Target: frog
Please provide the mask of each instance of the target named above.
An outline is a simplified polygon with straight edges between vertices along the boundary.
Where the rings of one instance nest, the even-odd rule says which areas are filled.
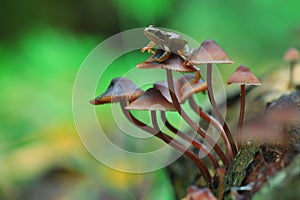
[[[190,65],[190,67],[194,67],[188,63],[187,59],[192,55],[195,50],[190,48],[187,41],[180,35],[176,33],[172,32],[168,32],[160,29],[160,28],[155,27],[152,25],[150,25],[144,29],[144,33],[145,35],[150,41],[146,46],[141,49],[141,52],[149,51],[147,52],[150,53],[154,54],[151,61],[158,62],[160,63],[165,61],[170,57],[171,53],[173,53],[177,54],[182,58],[185,60],[184,65]],[[198,82],[199,81],[201,76],[199,71],[196,71],[194,80],[191,81],[182,86],[181,91],[182,95],[185,88]],[[159,45],[157,51],[153,51],[152,49],[155,45]]]
[[[193,50],[189,46],[187,41],[180,35],[176,33],[172,32],[168,32],[155,27],[152,24],[144,29],[144,33],[145,35],[150,41],[146,46],[141,49],[141,53],[142,52],[148,51],[148,53],[154,53],[156,52],[151,49],[156,45],[158,45],[159,49],[163,50],[165,52],[156,58],[158,62],[162,62],[168,59],[171,54],[171,53],[175,53],[182,57],[185,60],[192,54]]]

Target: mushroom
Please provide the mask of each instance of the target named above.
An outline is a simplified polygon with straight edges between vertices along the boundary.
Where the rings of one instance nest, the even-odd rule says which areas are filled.
[[[200,46],[188,60],[188,62],[192,64],[193,65],[197,65],[210,63],[221,64],[231,64],[234,62],[230,60],[224,50],[219,47],[214,40],[204,40]]]
[[[129,100],[130,102],[136,99],[143,94],[144,91],[139,88],[129,79],[123,77],[121,78],[114,78],[105,92],[99,96],[92,100],[90,100],[90,103],[96,105],[108,103],[113,103],[118,102],[122,99]]]
[[[149,127],[145,130],[152,134],[158,137],[176,149],[182,152],[193,160],[199,168],[203,174],[206,180],[209,184],[211,181],[211,176],[207,168],[204,163],[200,160],[196,154],[189,150],[186,150],[184,146],[178,141],[162,132],[158,125],[156,114],[156,111],[161,111],[163,116],[165,117],[165,111],[176,111],[173,105],[164,98],[160,91],[154,88],[149,88],[151,89],[146,90],[144,94],[123,109],[125,116],[132,122],[136,125],[144,130],[146,126]],[[214,157],[210,152],[205,149],[207,149],[204,145],[197,141],[189,137],[178,130],[174,131],[175,128],[168,123],[166,123],[168,128],[174,133],[195,146],[206,153],[208,153],[216,169],[219,166],[217,161]],[[147,110],[151,111],[151,116],[153,128],[150,127],[137,120],[128,110]],[[164,123],[166,121],[163,117]],[[121,107],[124,108],[124,106]]]
[[[172,53],[168,59],[162,62],[157,62],[152,59],[154,58],[157,53],[156,51],[156,54],[154,54],[149,58],[145,61],[136,65],[137,68],[145,69],[154,68],[158,68],[171,69],[180,72],[191,72],[200,71],[200,69],[192,65],[186,65],[184,64],[185,62],[181,57],[176,54]]]
[[[160,51],[162,50],[157,50],[149,59],[144,62],[141,63],[136,66],[138,68],[147,69],[152,68],[156,68],[169,69],[180,72],[195,72],[194,80],[190,80],[190,82],[183,85],[180,92],[182,93],[185,87],[186,87],[193,84],[198,82],[201,76],[200,73],[200,69],[191,64],[187,64],[187,62],[183,60],[183,58],[176,54],[172,53],[168,59],[163,62],[156,62],[157,58],[156,57],[161,54]]]
[[[245,108],[245,95],[246,91],[245,86],[248,85],[261,85],[260,81],[257,78],[246,66],[240,65],[236,70],[229,78],[227,82],[227,84],[240,84],[240,86],[241,94],[240,92],[241,97],[240,112],[238,124],[237,141],[239,149],[241,146],[241,137],[242,125],[244,116]]]
[[[172,72],[172,70],[184,72],[191,72],[196,70],[199,69],[191,65],[186,65],[186,62],[179,56],[175,54],[172,54],[169,58],[169,59],[161,63],[153,62],[144,62],[137,65],[137,68],[149,69],[152,68],[161,68],[166,69],[167,74],[167,78],[168,88],[171,98],[173,104],[177,111],[186,122],[202,137],[206,139],[208,143],[209,143],[216,152],[222,161],[224,165],[228,166],[229,165],[229,161],[225,154],[223,152],[219,145],[206,133],[204,129],[194,122],[193,121],[188,115],[181,107],[178,97],[179,97],[178,92],[176,93]]]
[[[193,65],[196,65],[207,64],[207,76],[208,94],[212,107],[212,111],[215,113],[216,117],[223,126],[223,128],[228,138],[234,155],[236,155],[237,151],[232,135],[224,118],[220,112],[214,97],[212,85],[212,64],[230,64],[234,62],[229,59],[229,58],[223,49],[222,49],[217,45],[215,41],[211,40],[204,40],[201,45],[195,52],[188,60],[187,62]]]
[[[293,72],[296,62],[300,59],[300,55],[298,50],[294,48],[291,48],[287,50],[284,56],[284,60],[290,64],[290,68],[289,77],[290,75],[288,87],[290,89],[294,87]]]
[[[147,90],[146,91],[144,94],[134,101],[127,106],[126,105],[125,109],[132,110],[147,110],[154,111],[158,110],[169,111],[176,111],[176,110],[172,104],[166,100],[162,94],[161,95],[160,91],[154,88],[151,88]]]

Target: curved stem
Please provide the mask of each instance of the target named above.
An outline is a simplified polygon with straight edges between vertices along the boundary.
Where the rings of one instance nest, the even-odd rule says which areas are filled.
[[[187,87],[192,86],[192,85],[197,83],[200,79],[201,77],[200,71],[197,70],[195,73],[194,79],[188,82],[181,86],[180,91],[181,91],[181,95],[185,94],[184,93],[184,89]]]
[[[218,196],[218,200],[222,200],[223,199],[224,187],[224,181],[225,181],[224,179],[226,171],[226,170],[222,168],[218,168],[220,169],[217,169],[217,174],[219,178],[219,186],[218,191],[219,189]]]
[[[233,156],[231,147],[228,139],[225,132],[224,131],[222,126],[214,117],[209,115],[201,110],[203,109],[197,105],[192,96],[190,97],[189,98],[189,103],[194,112],[195,112],[202,118],[213,125],[221,135],[222,138],[225,144],[226,150],[226,155],[228,156],[229,160],[232,160]]]
[[[177,150],[183,153],[188,157],[194,161],[194,162],[197,166],[207,182],[211,185],[212,183],[212,179],[208,169],[204,163],[198,158],[198,156],[191,151],[187,149],[181,144],[177,141],[173,139],[169,136],[164,133],[160,130],[158,130],[158,131],[151,127],[145,124],[134,117],[130,112],[130,111],[125,109],[126,105],[127,107],[127,103],[125,100],[121,100],[120,103],[123,113],[129,121],[135,125],[139,128],[159,138]],[[153,124],[157,125],[156,114],[151,113]]]
[[[161,111],[161,118],[164,123],[165,126],[171,131],[175,134],[182,138],[188,142],[190,143],[201,151],[208,156],[212,163],[215,169],[219,168],[220,166],[217,160],[214,155],[211,154],[210,151],[208,151],[206,146],[205,145],[201,143],[197,140],[193,138],[191,138],[182,132],[180,131],[176,128],[168,121],[166,117],[166,113],[163,111]]]
[[[224,165],[228,166],[229,165],[229,161],[222,150],[216,142],[197,124],[187,115],[181,107],[181,106],[176,96],[174,86],[172,71],[168,69],[166,69],[167,74],[167,78],[170,95],[172,99],[173,104],[177,111],[181,116],[191,127],[193,129],[202,137],[207,140],[208,143],[210,144],[222,161]]]
[[[229,129],[225,120],[221,114],[214,98],[212,86],[212,65],[213,64],[209,63],[207,65],[207,83],[209,100],[210,100],[212,107],[212,111],[215,113],[218,120],[223,126],[223,128],[225,132],[230,143],[232,149],[233,155],[236,155],[237,153],[237,149],[235,143],[234,143],[232,135]]]
[[[242,84],[241,87],[241,97],[240,112],[238,124],[238,128],[237,137],[238,148],[240,148],[242,144],[241,136],[243,120],[244,119],[245,105],[245,84]]]
[[[156,115],[156,111],[152,110],[151,113],[151,118],[154,130],[158,133],[160,129],[158,125],[158,123]]]

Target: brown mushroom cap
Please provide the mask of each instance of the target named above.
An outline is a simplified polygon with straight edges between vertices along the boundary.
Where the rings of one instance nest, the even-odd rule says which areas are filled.
[[[294,62],[300,59],[300,55],[298,50],[294,48],[291,48],[287,50],[284,57],[284,60],[288,62]]]
[[[197,65],[209,63],[219,63],[230,64],[234,62],[232,61],[231,61],[223,49],[222,49],[217,45],[215,41],[211,40],[205,40],[201,45],[195,52],[188,60],[188,62],[194,65]]]
[[[126,105],[125,109],[132,110],[149,110],[171,111],[176,111],[175,107],[169,102],[165,99],[165,98],[160,92],[160,91],[154,88],[149,88],[151,89],[146,90],[144,94],[131,103],[127,106]]]
[[[227,82],[227,84],[233,84],[233,83],[249,85],[261,85],[260,81],[257,78],[246,66],[240,65],[235,71],[229,78]]]
[[[153,54],[149,59],[144,62],[141,63],[136,66],[138,68],[145,69],[156,68],[169,69],[180,72],[193,72],[198,71],[200,70],[196,67],[191,65],[186,65],[185,61],[178,55],[171,53],[170,57],[165,61],[160,63],[156,62],[152,62],[152,57],[157,55],[155,54]]]
[[[205,82],[201,79],[196,83],[191,85],[187,85],[187,87],[183,89],[183,94],[181,94],[181,89],[185,84],[190,82],[190,81],[194,80],[194,74],[187,74],[179,78],[174,81],[175,93],[180,103],[184,103],[185,100],[192,95],[201,92],[206,91],[207,87],[207,83]],[[158,89],[167,100],[171,103],[172,103],[172,100],[169,92],[168,85],[167,81],[160,81],[155,83],[154,84],[154,88]]]
[[[144,91],[137,87],[130,79],[124,78],[114,78],[105,92],[93,100],[90,100],[90,103],[95,105],[118,102],[123,99],[127,100],[132,101],[136,99],[143,94]]]

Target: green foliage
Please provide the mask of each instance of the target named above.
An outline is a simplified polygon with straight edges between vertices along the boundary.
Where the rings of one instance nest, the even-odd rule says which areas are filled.
[[[158,0],[142,0],[144,1],[136,0],[130,0],[126,1],[120,0],[113,0],[114,3],[118,9],[122,17],[126,17],[131,18],[138,21],[140,23],[145,25],[150,24],[151,24],[159,19],[164,17],[166,14],[166,10],[168,10],[171,6],[172,8],[172,1],[170,0],[166,0],[162,1]],[[129,22],[124,20],[121,21],[126,24]]]

